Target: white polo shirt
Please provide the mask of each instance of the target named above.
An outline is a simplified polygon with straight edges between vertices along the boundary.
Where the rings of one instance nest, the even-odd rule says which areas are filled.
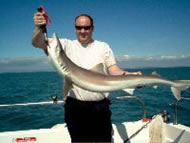
[[[66,53],[66,54],[70,59],[73,62],[79,66],[86,69],[90,70],[97,65],[102,63],[104,68],[104,71],[107,71],[107,68],[112,65],[116,64],[115,57],[114,59],[113,53],[110,47],[107,43],[95,40],[91,43],[86,45],[83,45],[77,40],[60,39],[60,41],[64,50]],[[69,96],[75,98],[79,100],[86,101],[98,101],[103,99],[107,97],[108,95],[108,93],[102,93],[90,92],[80,88],[73,84],[73,87],[69,94]]]

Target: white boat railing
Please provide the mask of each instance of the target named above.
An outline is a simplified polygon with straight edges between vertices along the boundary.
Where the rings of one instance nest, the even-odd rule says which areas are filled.
[[[177,101],[173,104],[174,106],[174,119],[173,124],[176,125],[178,124],[177,119],[177,108],[180,101],[185,100],[190,100],[190,98],[186,97],[181,97],[181,99],[179,100],[175,100]]]
[[[25,103],[11,104],[1,104],[0,107],[5,107],[18,106],[24,106],[37,105],[42,105],[55,104],[61,104],[65,102],[63,101],[59,100],[61,101],[57,101],[57,103],[54,103],[54,101],[51,101],[39,102]]]
[[[0,107],[5,107],[20,106],[25,106],[38,105],[42,105],[57,104],[61,104],[65,102],[62,100],[58,100],[56,95],[52,95],[51,97],[52,101],[37,102],[24,103],[10,104],[0,104]]]
[[[121,97],[116,97],[116,99],[135,99],[139,101],[141,105],[143,114],[143,118],[142,119],[146,118],[146,112],[145,105],[142,99],[138,96],[119,96]]]
[[[55,95],[56,96],[51,96],[52,101],[38,102],[23,103],[11,104],[0,104],[0,107],[7,107],[20,106],[24,106],[39,105],[43,105],[58,104],[63,104],[64,102],[64,100],[57,100],[57,96]],[[128,99],[136,99],[141,105],[143,117],[141,118],[144,119],[146,118],[146,112],[145,105],[142,99],[138,96],[118,96],[120,97],[116,97],[116,99],[121,99],[119,100]],[[190,98],[186,97],[181,97],[181,99],[180,100],[176,100],[173,104],[169,104],[169,106],[173,106],[174,110],[174,117],[173,124],[176,125],[178,124],[177,120],[178,106],[179,102],[183,100],[189,100],[190,102]]]

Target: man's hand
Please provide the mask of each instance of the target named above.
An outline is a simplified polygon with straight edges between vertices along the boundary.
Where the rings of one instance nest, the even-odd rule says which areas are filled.
[[[41,27],[44,25],[46,25],[47,22],[45,17],[45,13],[43,12],[37,12],[36,14],[35,12],[33,19],[34,19],[34,23],[36,26],[35,30],[34,30],[32,38],[32,44],[35,48],[36,47],[44,49],[45,53],[47,49],[47,45],[45,40],[46,40],[44,36],[43,31]]]
[[[34,24],[38,27],[43,26],[41,25],[46,25],[47,23],[45,16],[45,12],[39,12],[35,13],[33,18],[34,20]]]

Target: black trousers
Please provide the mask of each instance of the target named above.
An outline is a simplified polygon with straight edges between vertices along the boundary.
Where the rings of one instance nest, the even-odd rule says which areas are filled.
[[[68,130],[70,134],[72,143],[73,142],[111,142],[112,135],[111,112],[109,107],[110,101],[106,99],[99,101],[80,101],[70,97],[67,97],[65,105],[65,121],[68,127]]]

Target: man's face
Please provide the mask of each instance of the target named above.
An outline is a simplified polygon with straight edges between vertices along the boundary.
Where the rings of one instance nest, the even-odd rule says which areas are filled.
[[[77,37],[80,42],[80,43],[85,44],[87,44],[91,42],[92,41],[92,37],[93,27],[91,25],[90,19],[88,17],[84,16],[79,16],[81,17],[78,17],[76,21],[75,26]]]

